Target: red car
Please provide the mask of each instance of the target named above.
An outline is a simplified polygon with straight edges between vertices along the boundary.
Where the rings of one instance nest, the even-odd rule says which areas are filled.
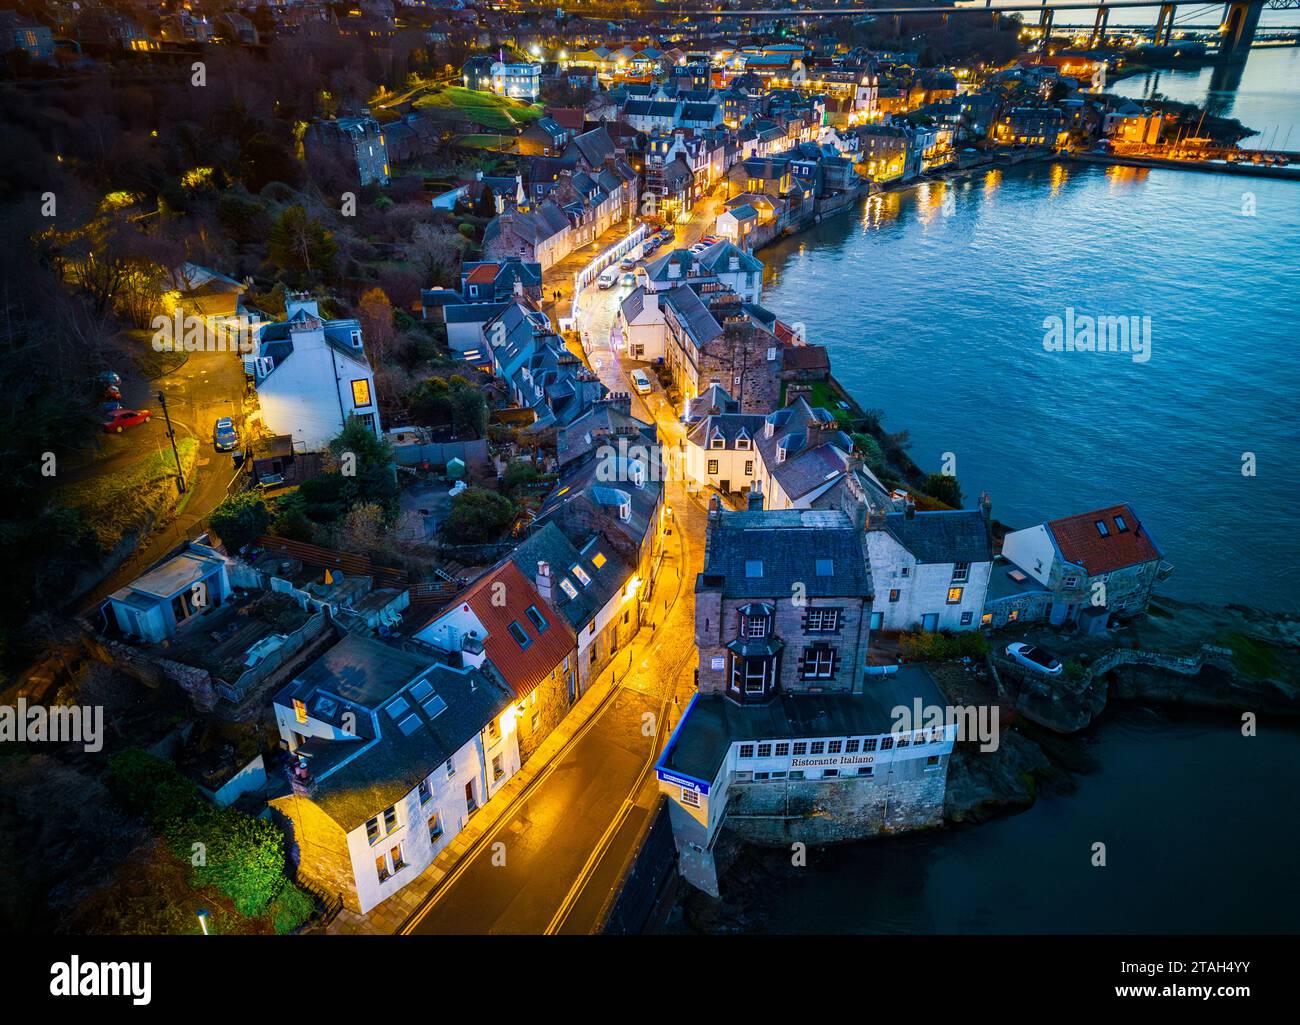
[[[103,421],[103,428],[105,432],[123,433],[124,428],[147,422],[151,417],[151,410],[134,410],[122,408],[114,411]]]

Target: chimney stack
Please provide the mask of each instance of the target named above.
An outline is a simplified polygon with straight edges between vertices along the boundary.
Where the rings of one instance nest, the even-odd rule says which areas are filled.
[[[910,520],[915,519],[916,510],[915,501],[910,494],[906,496],[904,503],[904,509],[905,519]]]
[[[762,492],[757,488],[757,482],[753,482],[747,496],[747,510],[751,512],[763,511],[764,499]]]
[[[537,564],[537,573],[535,578],[536,588],[543,599],[550,605],[553,594],[549,563],[544,560],[539,560]]]

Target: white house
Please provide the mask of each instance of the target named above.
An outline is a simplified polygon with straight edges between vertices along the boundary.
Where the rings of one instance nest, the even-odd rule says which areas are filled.
[[[917,511],[909,500],[904,511],[873,517],[866,538],[875,590],[872,629],[893,632],[921,629],[929,632],[969,630],[980,626],[993,563],[985,503],[984,510]]]
[[[625,351],[632,360],[651,362],[660,360],[664,357],[667,332],[666,322],[662,311],[659,307],[659,294],[638,286],[620,304],[618,310],[618,327]]]
[[[351,632],[277,692],[272,705],[283,745],[289,752],[291,793],[269,802],[282,817],[298,853],[300,875],[330,896],[339,895],[349,909],[364,914],[417,878],[464,827],[470,818],[520,767],[515,707],[506,688],[475,667],[441,664]]]
[[[296,450],[320,451],[341,433],[349,417],[356,416],[379,437],[382,433],[373,373],[363,347],[361,325],[354,319],[324,320],[315,300],[299,296],[287,301],[286,321],[269,324],[259,334],[255,354],[247,362],[252,368],[263,421],[273,434],[291,436]]]
[[[529,102],[535,101],[540,94],[541,64],[532,62],[509,62],[497,61],[492,64],[490,72],[492,88],[498,95]]]

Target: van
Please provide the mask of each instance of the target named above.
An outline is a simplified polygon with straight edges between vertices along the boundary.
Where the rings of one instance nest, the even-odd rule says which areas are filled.
[[[610,289],[617,283],[619,272],[617,268],[611,266],[602,271],[598,277],[596,282],[598,287],[603,290]]]
[[[630,376],[635,391],[640,395],[648,395],[652,390],[650,381],[644,371],[640,369],[635,369],[631,371]]]

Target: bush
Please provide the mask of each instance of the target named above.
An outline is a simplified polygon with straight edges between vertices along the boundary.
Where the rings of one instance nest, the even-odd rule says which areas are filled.
[[[955,509],[961,508],[963,496],[957,478],[952,475],[937,473],[932,473],[927,476],[922,486],[922,491]]]
[[[173,764],[137,749],[131,749],[110,757],[110,789],[127,808],[142,815],[156,829],[164,831],[173,823],[193,815],[199,800],[197,786],[178,772]]]
[[[189,856],[194,840],[206,844],[206,864],[195,866],[196,881],[202,886],[213,885],[229,896],[238,912],[249,917],[261,914],[286,886],[284,836],[272,823],[229,808],[221,809],[208,807],[193,822],[183,850],[177,852],[179,856]]]
[[[259,537],[265,534],[270,522],[270,513],[259,495],[253,492],[242,492],[225,499],[211,514],[210,525],[223,541],[227,550],[233,553],[253,542]]]
[[[443,531],[451,543],[483,543],[498,540],[512,524],[516,515],[516,508],[513,502],[501,494],[478,487],[470,487],[452,500],[452,509],[443,526]]]
[[[982,658],[990,650],[987,640],[980,631],[949,633],[916,631],[901,634],[899,640],[900,652],[907,661],[943,661],[967,657]]]
[[[315,909],[315,903],[312,897],[292,883],[287,883],[280,893],[271,901],[268,910],[275,932],[281,936],[294,932],[311,916]]]

